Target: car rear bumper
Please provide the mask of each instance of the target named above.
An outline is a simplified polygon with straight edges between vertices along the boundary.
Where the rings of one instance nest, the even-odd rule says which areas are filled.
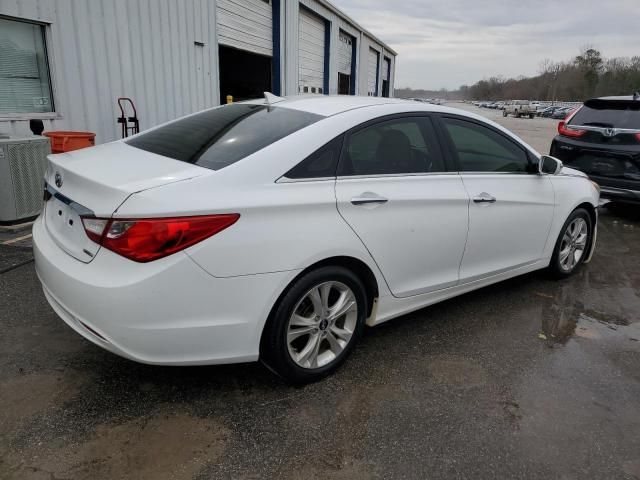
[[[632,203],[640,203],[640,190],[636,190],[606,186],[601,185],[601,197],[606,198],[612,200],[620,201]]]
[[[52,239],[39,218],[32,229],[36,270],[46,297],[55,312],[74,330],[95,344],[121,356],[143,363],[173,365],[230,363],[257,360],[262,329],[273,303],[296,272],[285,272],[225,278],[212,277],[183,252],[146,264],[133,262],[102,248],[91,263],[85,264],[66,254]]]
[[[601,187],[601,197],[618,201],[631,202],[635,203],[640,202],[640,180],[636,179],[639,165],[640,148],[626,145],[618,146],[611,146],[595,145],[580,140],[556,136],[552,142],[550,154],[560,159],[567,166],[584,172]]]

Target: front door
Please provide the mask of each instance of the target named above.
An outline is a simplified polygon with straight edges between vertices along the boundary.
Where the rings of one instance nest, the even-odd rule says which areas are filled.
[[[549,177],[536,174],[537,169],[526,150],[502,132],[482,123],[454,117],[443,117],[442,121],[467,192],[471,200],[469,204],[469,232],[464,255],[460,269],[460,282],[462,283],[534,263],[541,259],[552,221],[554,210],[554,191]]]
[[[468,198],[458,172],[447,172],[431,119],[424,116],[402,116],[368,125],[346,136],[336,183],[336,195],[339,212],[359,237],[379,267],[394,296],[405,297],[452,286],[458,282],[458,271],[466,240],[468,221]]]

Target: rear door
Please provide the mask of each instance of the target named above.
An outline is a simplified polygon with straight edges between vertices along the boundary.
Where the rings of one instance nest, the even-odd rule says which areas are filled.
[[[554,191],[548,176],[537,175],[534,163],[525,149],[503,133],[483,123],[453,116],[443,116],[441,120],[445,136],[449,141],[450,151],[458,165],[463,183],[471,200],[469,204],[469,232],[464,255],[460,268],[460,283],[467,282],[533,263],[541,258],[553,217],[554,209]]]
[[[447,170],[431,119],[426,116],[413,116],[401,115],[367,124],[346,135],[336,181],[336,194],[338,210],[362,241],[380,268],[393,294],[399,297],[405,297],[452,286],[458,282],[458,270],[466,241],[468,221],[468,198],[459,175]]]

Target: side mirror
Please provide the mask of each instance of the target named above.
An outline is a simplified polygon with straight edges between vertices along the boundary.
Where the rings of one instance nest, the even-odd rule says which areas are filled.
[[[561,161],[554,157],[546,155],[542,155],[539,161],[538,166],[538,170],[540,174],[548,174],[555,175],[559,173],[563,167],[563,163]]]

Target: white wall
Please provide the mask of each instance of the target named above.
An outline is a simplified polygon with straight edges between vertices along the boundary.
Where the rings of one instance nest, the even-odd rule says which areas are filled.
[[[115,122],[119,112],[116,102],[118,96],[132,97],[136,104],[142,130],[174,118],[219,104],[216,0],[0,0],[0,15],[45,23],[56,110],[55,114],[29,114],[0,118],[0,131],[16,135],[29,134],[28,118],[43,118],[46,130],[83,130],[97,132],[97,144],[120,138],[120,125]],[[356,67],[356,94],[366,95],[368,47],[372,46],[391,59],[391,94],[393,90],[395,58],[373,39],[321,1],[315,0],[300,0],[304,5],[331,22],[329,78],[329,94],[337,93],[337,55],[339,28],[354,36],[357,42]],[[295,0],[281,0],[281,70],[282,94],[293,95],[298,93],[298,22],[299,2]],[[200,47],[193,42],[204,43]]]
[[[215,3],[205,0],[0,0],[0,14],[47,23],[47,43],[56,109],[53,115],[24,114],[24,118],[44,118],[46,130],[84,130],[97,132],[97,143],[120,138],[116,100],[120,96],[132,97],[137,107],[142,129],[218,103],[217,63],[217,45],[215,33]],[[30,134],[27,121],[14,118],[0,120],[0,131],[15,134]],[[193,41],[202,42],[204,46],[196,46]]]

